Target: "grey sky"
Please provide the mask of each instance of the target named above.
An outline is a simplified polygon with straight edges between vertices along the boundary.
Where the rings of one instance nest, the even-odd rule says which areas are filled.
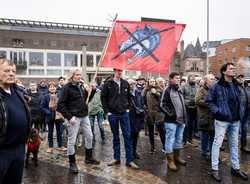
[[[147,0],[96,0],[16,0],[1,0],[1,6],[0,17],[5,18],[26,19],[30,20],[53,21],[58,22],[96,25],[111,26],[108,15],[114,15],[118,12],[118,19],[123,20],[140,20],[140,17],[148,17],[168,19],[174,19],[179,23],[185,23],[187,26],[182,37],[185,41],[185,45],[191,42],[195,42],[199,35],[201,42],[206,40],[206,0],[155,0],[151,1]],[[210,0],[210,40],[216,40],[246,37],[250,38],[250,0]]]

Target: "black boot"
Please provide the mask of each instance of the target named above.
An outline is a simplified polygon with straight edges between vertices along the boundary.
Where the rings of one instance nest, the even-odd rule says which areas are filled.
[[[238,170],[240,169],[235,169],[231,168],[231,174],[234,176],[239,177],[244,180],[248,180],[248,177],[246,173],[242,171]]]
[[[219,171],[217,170],[212,170],[211,177],[212,175],[212,178],[218,182],[221,182],[221,178],[219,174]]]
[[[69,168],[70,172],[75,173],[75,174],[78,173],[79,170],[78,169],[75,158],[75,153],[74,155],[70,155],[68,156],[69,160]]]
[[[97,160],[93,158],[92,151],[92,149],[85,149],[85,164],[89,164],[98,165],[100,164],[100,161],[97,161]]]
[[[248,148],[247,147],[247,140],[245,139],[241,139],[241,151],[245,153],[250,153],[250,149]]]

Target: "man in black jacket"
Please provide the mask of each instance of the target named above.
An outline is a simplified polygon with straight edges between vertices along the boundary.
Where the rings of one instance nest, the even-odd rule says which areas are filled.
[[[85,137],[85,164],[93,164],[98,165],[100,162],[96,160],[92,157],[92,153],[93,149],[92,146],[93,136],[89,119],[88,114],[88,105],[87,107],[88,92],[86,88],[81,81],[81,71],[78,69],[75,70],[73,70],[68,83],[63,87],[58,103],[57,111],[61,113],[69,122],[68,129],[68,142],[67,153],[69,157],[70,171],[74,173],[78,173],[78,168],[76,164],[75,153],[75,145],[78,132],[81,126]]]
[[[5,59],[0,59],[0,184],[20,184],[22,181],[23,168],[24,164],[25,148],[25,144],[27,140],[29,129],[30,120],[30,116],[28,106],[20,89],[15,84],[16,67],[12,61]]]
[[[182,146],[183,134],[184,130],[187,119],[186,110],[184,102],[184,98],[181,91],[179,87],[180,81],[180,77],[179,73],[174,72],[169,75],[170,84],[169,87],[165,89],[162,95],[162,97],[160,105],[162,109],[165,114],[165,130],[166,134],[165,145],[165,151],[167,156],[167,160],[168,166],[170,169],[175,171],[177,170],[176,163],[178,163],[185,166],[187,162],[183,160],[180,156],[180,150],[182,149],[183,145]]]
[[[129,118],[129,102],[130,94],[129,96],[130,91],[128,82],[121,78],[122,70],[118,69],[114,69],[115,72],[114,77],[106,81],[103,87],[101,94],[101,99],[104,111],[108,116],[108,118],[113,136],[113,140],[114,160],[107,166],[120,165],[120,147],[119,128],[119,124],[120,124],[125,144],[126,160],[126,165],[133,168],[138,169],[138,166],[134,162],[131,138],[131,132]]]

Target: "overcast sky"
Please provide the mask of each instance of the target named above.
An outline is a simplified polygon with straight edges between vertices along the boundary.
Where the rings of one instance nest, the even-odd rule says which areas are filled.
[[[123,20],[140,20],[141,17],[147,17],[167,19],[174,19],[179,23],[185,23],[187,26],[182,37],[185,41],[185,45],[191,42],[194,44],[198,36],[202,42],[206,40],[206,4],[207,0],[124,0],[57,0],[1,0],[0,18],[7,18],[35,20],[58,22],[94,25],[112,26],[108,20],[110,15],[113,16],[118,12],[118,19]],[[210,40],[216,40],[247,37],[250,38],[250,0],[210,0]]]

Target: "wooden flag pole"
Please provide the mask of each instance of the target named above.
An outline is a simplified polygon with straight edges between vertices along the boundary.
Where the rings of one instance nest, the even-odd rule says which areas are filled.
[[[101,57],[96,69],[95,74],[93,78],[92,82],[95,82],[97,75],[99,71],[101,62],[103,59],[105,52],[106,54],[107,46],[111,37],[112,31],[114,27],[116,19],[117,19],[118,15],[119,14],[116,14],[112,21],[112,26],[110,30],[104,46]]]
[[[102,53],[101,57],[96,69],[95,74],[90,84],[95,82],[98,72],[99,72],[100,64],[103,58],[107,48],[107,45],[110,39],[113,28],[114,28],[115,22],[118,16],[118,15],[117,13],[112,21],[112,26],[108,34],[108,36],[105,43]],[[92,92],[92,88],[93,87],[89,86],[88,91],[88,96],[86,100],[86,104],[88,104],[91,92]]]

